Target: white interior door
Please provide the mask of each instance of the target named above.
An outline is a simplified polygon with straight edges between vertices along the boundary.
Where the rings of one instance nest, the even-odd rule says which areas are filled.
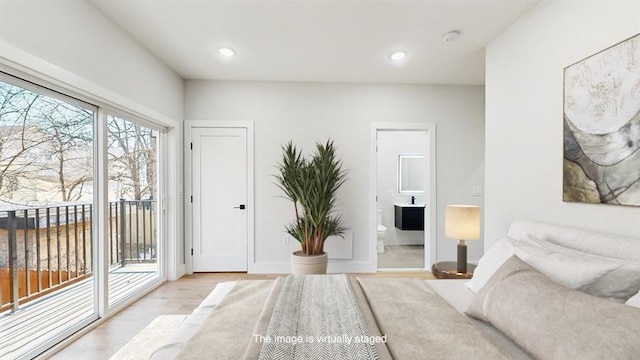
[[[436,123],[372,123],[370,130],[370,202],[369,207],[370,225],[370,239],[376,239],[377,235],[376,228],[376,216],[378,205],[378,132],[385,131],[418,131],[426,133],[425,156],[426,165],[425,172],[426,186],[424,196],[426,206],[424,216],[424,268],[429,270],[436,261],[436,216],[437,202],[436,181],[437,177],[436,168]],[[372,262],[372,269],[376,270],[378,257],[376,241],[370,241],[370,251]],[[386,230],[393,229],[393,225],[389,225]]]
[[[247,245],[248,241],[247,214],[247,130],[243,128],[194,128],[192,132],[193,210],[193,272],[222,271],[247,271]]]

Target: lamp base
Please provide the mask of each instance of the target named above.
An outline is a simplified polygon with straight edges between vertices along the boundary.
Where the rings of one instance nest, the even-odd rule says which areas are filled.
[[[457,272],[459,273],[466,274],[467,272],[467,248],[462,239],[461,241],[457,247]]]

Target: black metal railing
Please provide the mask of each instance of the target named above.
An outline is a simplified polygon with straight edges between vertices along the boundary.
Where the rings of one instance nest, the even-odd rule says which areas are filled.
[[[86,278],[92,276],[94,239],[93,232],[93,209],[91,204],[66,204],[63,205],[0,211],[0,312],[8,310],[17,311],[20,305],[55,290]],[[152,200],[121,200],[109,203],[108,210],[108,258],[111,266],[124,266],[128,263],[157,262],[156,202]]]
[[[109,203],[108,215],[110,220],[109,225],[109,256],[110,264],[125,266],[127,262],[133,262],[140,263],[157,261],[156,230],[156,202],[153,200],[122,200]]]

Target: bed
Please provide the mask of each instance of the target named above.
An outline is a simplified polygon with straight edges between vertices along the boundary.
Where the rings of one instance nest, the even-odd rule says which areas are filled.
[[[515,221],[505,237],[498,240],[481,259],[472,280],[428,280],[388,278],[358,278],[342,274],[282,277],[275,280],[236,281],[219,284],[167,342],[153,353],[151,359],[305,359],[309,358],[360,359],[600,359],[640,359],[640,240],[618,237],[558,226],[526,221]]]

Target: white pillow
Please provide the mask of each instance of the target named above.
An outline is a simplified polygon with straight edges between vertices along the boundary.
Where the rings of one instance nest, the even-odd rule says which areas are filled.
[[[571,289],[575,289],[582,290],[614,270],[621,266],[612,262],[598,261],[593,260],[587,261],[579,255],[567,254],[556,252],[539,247],[523,243],[514,244],[515,250],[515,255],[534,268],[554,281]]]
[[[480,260],[472,279],[465,284],[472,292],[476,293],[482,288],[501,265],[514,254],[534,268],[557,282],[569,288],[576,289],[584,289],[620,266],[614,262],[594,261],[590,258],[588,262],[579,255],[559,253],[541,246],[534,242],[526,239],[522,241],[516,240],[509,237],[503,237],[491,246]]]
[[[627,305],[635,307],[640,308],[640,291],[639,293],[628,299],[625,303]]]
[[[532,236],[528,236],[521,240],[525,244],[545,249],[550,252],[565,255],[569,258],[568,263],[577,261],[589,264],[608,264],[616,267],[590,283],[579,287],[579,289],[591,295],[607,298],[614,301],[622,303],[639,292],[640,288],[640,262],[636,261],[631,261],[588,253],[562,246],[548,241],[543,241]],[[583,269],[585,264],[579,264],[579,266],[571,269]],[[602,268],[587,270],[587,272],[594,270],[598,271]],[[582,274],[588,276],[592,276],[595,274]],[[550,273],[546,275],[555,278]]]
[[[501,265],[514,254],[513,240],[508,237],[503,237],[494,243],[480,259],[473,275],[472,279],[464,284],[474,293],[477,293],[489,280]]]

